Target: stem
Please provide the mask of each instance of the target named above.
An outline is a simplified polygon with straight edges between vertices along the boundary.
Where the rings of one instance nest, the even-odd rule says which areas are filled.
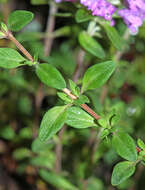
[[[77,59],[77,65],[74,73],[73,80],[75,83],[77,82],[80,76],[82,66],[85,54],[85,52],[81,49],[78,54]]]
[[[19,43],[10,31],[7,33],[6,32],[6,37],[14,43],[17,47],[30,61],[34,62],[34,59],[33,58],[27,50]]]
[[[55,151],[56,153],[56,158],[55,169],[56,173],[59,173],[61,171],[62,167],[62,156],[63,146],[61,142],[63,135],[66,129],[66,126],[64,126],[60,131],[58,135],[59,139],[59,141],[57,143]]]
[[[100,119],[100,116],[93,111],[88,105],[84,104],[82,104],[81,107],[92,116],[97,120]],[[74,100],[78,99],[77,98],[76,96],[72,94],[70,90],[66,88],[64,88],[63,91],[65,93]]]
[[[57,8],[54,3],[52,3],[50,4],[49,13],[49,19],[48,17],[46,32],[48,35],[47,34],[44,42],[44,52],[45,56],[48,56],[50,53],[53,41],[53,39],[54,38],[50,37],[50,33],[54,33],[53,32],[55,25],[55,18],[54,14],[55,15],[57,11]]]

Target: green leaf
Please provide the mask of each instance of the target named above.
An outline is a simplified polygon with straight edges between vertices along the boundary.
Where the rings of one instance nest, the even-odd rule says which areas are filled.
[[[93,18],[93,16],[89,14],[89,12],[84,9],[80,9],[76,12],[75,19],[77,23],[85,22]]]
[[[145,149],[145,143],[140,139],[138,139],[137,142],[138,146],[142,149]]]
[[[86,128],[94,126],[96,126],[96,123],[95,125],[94,121],[93,117],[92,117],[87,113],[80,108],[78,107],[72,106],[74,107],[69,107],[67,110],[67,118],[66,123],[72,127],[77,128]]]
[[[49,172],[45,170],[41,169],[39,173],[40,175],[44,180],[57,188],[65,190],[78,190],[78,188],[77,188],[72,184],[65,178],[52,172]]]
[[[113,27],[108,24],[105,24],[103,25],[104,27],[108,37],[113,44],[118,50],[122,50],[125,44],[125,42],[121,36],[119,34],[115,28],[116,27]]]
[[[15,133],[13,129],[11,128],[13,127],[8,126],[4,126],[4,127],[0,129],[0,137],[5,138],[3,139],[11,140],[15,137]]]
[[[71,88],[72,94],[73,94],[78,97],[80,96],[80,88],[71,80],[69,80],[70,90]]]
[[[136,161],[137,159],[137,155],[136,146],[134,142],[134,141],[131,136],[124,132],[118,132],[114,134],[113,137],[112,141],[113,145],[113,146],[118,154],[123,158],[128,160],[131,161]]]
[[[110,77],[114,71],[115,69],[115,63],[111,61],[106,61],[108,62],[104,62],[102,63],[96,64],[89,68],[85,73],[83,79],[83,83],[82,90],[84,93],[84,91],[93,89],[101,87]]]
[[[67,115],[65,114],[67,113],[66,110],[67,106],[57,106],[55,107],[54,107],[47,112],[45,114],[41,122],[39,133],[39,137],[41,141],[47,141],[49,139],[60,130],[63,126],[65,122],[66,118]]]
[[[90,101],[88,97],[84,95],[79,96],[75,101],[74,99],[74,105],[78,106],[82,106],[81,105],[86,103],[90,103]]]
[[[13,156],[16,160],[20,160],[31,157],[31,151],[28,149],[24,147],[23,148],[19,148],[17,149],[13,152]]]
[[[80,33],[79,36],[79,41],[82,47],[87,51],[93,55],[101,59],[103,59],[105,57],[105,53],[102,47],[101,46],[94,38],[90,36],[87,32],[84,31]]]
[[[9,15],[8,20],[8,25],[9,29],[16,32],[20,30],[24,27],[29,23],[31,22],[34,16],[32,12],[27,11],[23,10],[17,10],[13,12]]]
[[[40,64],[36,67],[36,71],[37,75],[43,83],[51,87],[58,89],[64,89],[66,86],[65,80],[64,79],[58,70],[53,66],[52,65],[43,63],[44,64]]]
[[[59,92],[56,94],[60,97],[59,98],[63,100],[64,102],[70,104],[68,103],[73,103],[73,100],[68,96],[64,93],[63,92]]]
[[[113,170],[111,181],[112,185],[114,186],[118,185],[124,181],[132,175],[133,175],[133,174],[135,171],[135,167],[134,163],[127,161],[123,161],[125,162],[121,162],[116,165]]]
[[[0,48],[0,67],[5,68],[12,69],[10,68],[15,68],[19,66],[24,65],[23,62],[27,60],[19,54],[16,50],[9,48]]]
[[[1,30],[7,33],[8,31],[8,29],[5,23],[1,22]]]

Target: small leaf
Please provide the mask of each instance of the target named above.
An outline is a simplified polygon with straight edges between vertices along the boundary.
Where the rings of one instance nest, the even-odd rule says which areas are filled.
[[[77,190],[79,189],[72,184],[65,178],[52,172],[49,172],[43,169],[41,169],[39,173],[42,178],[47,182],[56,187],[59,189],[68,190]]]
[[[1,22],[1,30],[7,33],[8,31],[8,29],[5,23]]]
[[[101,59],[103,59],[105,57],[105,53],[102,47],[101,46],[94,38],[90,36],[87,32],[84,31],[80,33],[79,36],[79,41],[82,47],[87,51],[93,55]]]
[[[122,50],[125,44],[125,41],[121,37],[115,28],[109,25],[109,24],[105,24],[103,25],[104,27],[108,37],[113,44],[118,50]]]
[[[58,92],[57,94],[61,100],[62,99],[65,103],[73,103],[73,100],[68,96],[64,93],[62,92]]]
[[[92,117],[87,113],[80,108],[78,107],[76,107],[72,106],[74,107],[69,107],[67,111],[67,118],[66,123],[72,127],[77,128],[86,128],[94,126],[96,126],[96,123],[95,125],[94,121],[93,117]]]
[[[90,103],[90,101],[88,97],[84,95],[80,95],[82,96],[78,96],[80,97],[75,100],[74,101],[74,105],[78,106],[82,106],[81,105],[86,103]]]
[[[64,89],[66,86],[65,80],[64,79],[58,70],[53,66],[52,65],[43,63],[44,64],[40,64],[36,67],[36,71],[37,75],[43,83],[51,87],[58,89]]]
[[[83,79],[83,83],[82,90],[84,93],[84,91],[93,89],[101,87],[110,77],[114,71],[115,69],[115,63],[111,61],[106,61],[108,62],[104,62],[102,63],[96,64],[89,68],[85,73]]]
[[[89,12],[84,9],[80,9],[76,12],[75,19],[77,23],[85,22],[91,19],[92,17],[93,19],[93,16],[89,14]]]
[[[118,132],[114,134],[113,137],[112,141],[113,145],[113,146],[118,154],[123,158],[128,160],[131,161],[136,161],[137,159],[137,155],[136,146],[134,142],[134,141],[131,136],[124,132]]]
[[[16,32],[20,30],[24,27],[29,23],[32,21],[33,17],[34,16],[32,12],[27,11],[23,10],[18,10],[13,12],[9,15],[8,20],[8,25],[9,29]]]
[[[39,137],[41,141],[47,141],[49,139],[60,130],[63,126],[65,122],[66,118],[66,110],[67,106],[58,106],[54,107],[47,112],[45,114],[41,122],[39,133]]]
[[[11,68],[15,68],[19,66],[24,65],[23,62],[27,60],[19,54],[16,50],[9,48],[0,48],[0,67],[11,69]]]
[[[80,88],[71,80],[69,80],[70,90],[71,88],[72,94],[73,94],[78,97],[80,96]]]
[[[118,185],[130,177],[135,171],[135,167],[134,163],[127,161],[123,161],[125,162],[121,162],[116,165],[113,170],[111,181],[112,185],[114,185],[114,186]]]
[[[24,147],[16,149],[13,153],[13,156],[16,160],[20,160],[31,157],[31,151],[28,149]]]
[[[101,133],[100,138],[103,139],[109,135],[110,133],[111,132],[107,129],[104,129]]]
[[[140,139],[138,139],[137,142],[138,146],[142,149],[145,149],[145,143]]]

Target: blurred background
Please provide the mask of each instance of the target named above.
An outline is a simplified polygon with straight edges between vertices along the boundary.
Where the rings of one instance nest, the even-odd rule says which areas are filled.
[[[45,144],[41,143],[37,137],[40,122],[44,114],[47,110],[55,105],[62,105],[61,100],[57,97],[56,90],[42,85],[35,73],[34,68],[26,66],[15,69],[0,69],[0,190],[61,190],[65,189],[76,190],[113,190],[117,189],[122,190],[145,190],[145,170],[143,166],[138,166],[135,175],[117,187],[112,187],[110,180],[113,166],[122,159],[114,152],[109,139],[100,142],[97,138],[97,131],[86,129],[80,130],[65,126],[61,132]],[[35,14],[34,20],[20,32],[14,34],[19,42],[32,54],[38,56],[41,62],[47,62],[56,66],[61,72],[65,78],[73,79],[75,74],[79,57],[80,47],[78,40],[78,35],[81,30],[86,29],[88,22],[77,24],[75,17],[77,6],[68,2],[60,4],[55,12],[55,23],[54,32],[50,33],[50,41],[54,40],[48,54],[45,51],[46,38],[50,7],[50,1],[46,0],[0,0],[0,20],[6,23],[9,14],[15,10],[28,10]],[[86,92],[91,101],[90,105],[97,113],[101,113],[104,109],[108,113],[111,106],[116,106],[121,117],[117,127],[122,128],[132,136],[136,140],[138,137],[145,141],[145,41],[145,23],[140,29],[139,34],[129,38],[130,47],[123,55],[117,70],[109,82],[108,87],[108,94],[104,100],[100,99],[101,93],[100,89]],[[104,31],[99,28],[97,36],[98,40],[104,48],[108,59],[116,53],[116,49],[110,44]],[[78,84],[81,84],[81,77],[86,69],[91,65],[100,61],[89,54],[86,54],[85,63],[82,67]],[[3,38],[0,42],[0,47],[7,47],[16,48],[13,43]],[[125,26],[118,18],[116,26],[122,36]]]

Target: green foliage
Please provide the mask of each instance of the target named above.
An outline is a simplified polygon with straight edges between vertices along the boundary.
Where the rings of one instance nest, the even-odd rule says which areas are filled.
[[[93,89],[101,87],[109,78],[111,76],[115,69],[115,63],[111,61],[106,61],[108,62],[104,62],[102,63],[96,64],[89,68],[85,73],[83,79],[83,83],[82,90],[84,93],[84,91]]]
[[[135,171],[135,167],[134,163],[127,161],[123,161],[125,162],[121,162],[116,165],[113,170],[111,181],[112,185],[116,186],[117,185],[118,185],[124,181],[132,175],[133,175],[133,174]]]
[[[137,142],[138,146],[142,149],[145,150],[145,143],[140,139],[138,139]]]
[[[48,0],[31,0],[31,3],[34,5],[39,5],[48,4]]]
[[[99,43],[90,36],[87,32],[84,31],[80,33],[79,36],[79,41],[81,45],[83,48],[94,56],[99,57],[97,58],[104,59],[105,57],[105,53],[103,49]]]
[[[66,120],[67,114],[66,110],[67,106],[56,106],[58,107],[54,107],[44,114],[43,118],[41,122],[39,134],[39,137],[41,141],[47,141],[49,139],[60,130],[63,126]]]
[[[91,15],[84,9],[78,9],[78,10],[75,15],[76,22],[79,23],[88,21],[93,18],[92,15]]]
[[[39,173],[42,178],[49,183],[58,188],[60,188],[66,190],[78,190],[78,188],[77,188],[72,184],[65,178],[58,175],[52,172],[49,172],[41,169]]]
[[[24,27],[29,23],[32,21],[34,15],[32,15],[34,14],[28,11],[20,10],[18,10],[13,12],[9,15],[8,20],[8,26],[11,31],[15,31],[16,32],[20,30]]]
[[[80,108],[78,107],[72,106],[74,107],[69,107],[67,111],[67,117],[66,124],[67,124],[75,128],[84,128],[96,126],[96,123],[95,125],[94,121],[93,117],[92,117]]]
[[[80,88],[71,80],[69,80],[69,82],[70,88],[73,94],[78,97],[80,96]]]
[[[108,24],[103,24],[105,30],[108,37],[113,44],[118,50],[122,50],[125,44],[125,42],[119,34],[116,29]]]
[[[25,64],[24,62],[27,60],[19,54],[16,50],[9,48],[0,48],[0,67],[10,69],[15,68],[21,66]]]
[[[49,64],[44,63],[42,64],[37,65],[36,70],[37,75],[43,83],[51,87],[58,89],[64,89],[66,86],[65,80],[64,79],[60,73],[56,68]]]
[[[134,141],[131,136],[124,132],[116,132],[113,136],[112,143],[117,153],[122,157],[130,161],[136,161],[137,159],[137,155],[136,146],[134,142]]]

